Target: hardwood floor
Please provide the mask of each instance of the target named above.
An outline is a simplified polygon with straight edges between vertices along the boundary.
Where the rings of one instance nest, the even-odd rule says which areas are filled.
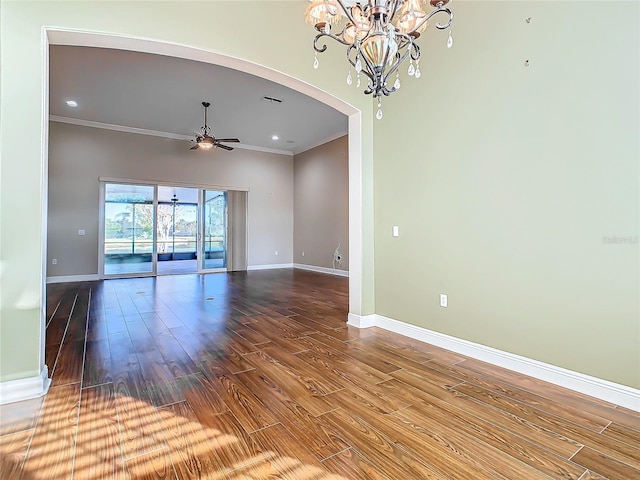
[[[287,269],[244,273],[178,276],[53,285],[48,286],[46,356],[54,381],[47,397],[0,406],[0,454],[2,479],[288,479],[297,480],[538,479],[623,480],[640,479],[640,414],[376,328],[361,330],[346,326],[348,279]]]

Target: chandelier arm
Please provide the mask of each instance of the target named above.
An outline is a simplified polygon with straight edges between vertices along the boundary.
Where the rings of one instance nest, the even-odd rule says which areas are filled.
[[[345,6],[343,0],[336,0],[338,4],[339,4],[343,11],[343,13],[353,25],[356,25],[356,22],[354,18],[351,14],[351,12],[349,8]]]
[[[442,5],[436,9],[432,11],[416,25],[412,30],[416,31],[419,29],[429,20],[434,16],[440,13],[447,13],[449,16],[449,21],[445,24],[436,23],[435,28],[442,30],[446,29],[450,27],[453,21],[453,12],[447,7]]]
[[[351,44],[345,41],[341,38],[331,33],[321,32],[314,38],[313,46],[315,51],[319,53],[322,53],[327,50],[327,45],[325,44],[320,47],[318,46],[318,42],[320,38],[324,37],[328,37],[344,45],[350,46]]]
[[[411,57],[413,60],[418,61],[420,58],[420,53],[421,55],[420,48],[415,42],[411,42],[411,48],[412,52]]]
[[[387,20],[387,23],[392,23],[393,20],[397,12],[398,6],[398,0],[392,0],[392,8],[387,9],[390,13]]]

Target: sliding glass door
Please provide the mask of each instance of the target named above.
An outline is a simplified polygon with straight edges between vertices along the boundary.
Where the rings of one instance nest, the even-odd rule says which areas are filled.
[[[158,275],[194,273],[198,271],[197,261],[198,211],[199,190],[195,188],[167,186],[158,186],[158,205],[156,218],[157,230],[157,271]]]
[[[128,276],[153,275],[155,271],[155,249],[154,245],[155,223],[155,209],[156,187],[152,185],[105,183],[103,191],[103,226],[102,271],[104,276]]]
[[[204,189],[201,198],[202,211],[200,260],[199,265],[200,271],[218,271],[227,267],[227,209],[226,192]]]
[[[107,278],[227,271],[231,251],[229,246],[228,223],[228,193],[223,190],[211,190],[179,186],[132,184],[102,180],[101,185],[101,230],[100,275]]]

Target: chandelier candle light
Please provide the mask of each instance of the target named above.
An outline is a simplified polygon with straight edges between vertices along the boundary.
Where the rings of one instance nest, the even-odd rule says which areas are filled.
[[[450,0],[428,0],[433,10],[427,14],[422,8],[426,0],[369,0],[365,2],[349,0],[309,0],[306,15],[306,21],[313,24],[318,33],[314,40],[315,59],[313,68],[317,69],[319,64],[317,54],[326,51],[327,45],[319,45],[320,38],[327,37],[347,46],[347,59],[350,65],[346,81],[350,86],[353,82],[351,67],[356,71],[356,86],[360,87],[362,73],[368,78],[368,84],[364,92],[378,99],[377,119],[382,119],[381,98],[398,90],[401,86],[398,67],[409,57],[408,76],[421,77],[420,66],[420,48],[415,42],[427,27],[430,19],[440,13],[448,15],[448,21],[444,24],[436,23],[435,27],[440,30],[449,29],[453,21],[453,12],[446,6]],[[454,41],[450,30],[447,45],[450,49]],[[388,84],[395,73],[395,79],[392,86]]]

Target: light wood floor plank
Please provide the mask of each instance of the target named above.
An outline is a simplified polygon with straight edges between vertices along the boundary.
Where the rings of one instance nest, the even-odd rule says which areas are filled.
[[[83,389],[81,393],[80,412],[78,426],[77,443],[74,468],[74,478],[90,478],[121,479],[123,475],[123,459],[120,440],[117,414],[115,404],[114,388],[112,384],[105,384],[99,386]]]
[[[640,469],[633,467],[607,455],[599,452],[588,447],[583,447],[571,460],[583,466],[596,473],[606,475],[609,480],[627,480],[640,478]]]
[[[358,453],[351,448],[342,452],[327,459],[322,462],[325,468],[341,478],[352,480],[393,480],[393,479],[379,472],[377,468]]]
[[[129,459],[125,463],[125,478],[128,480],[179,480],[171,463],[168,449],[163,448],[146,454]]]
[[[277,420],[273,415],[258,398],[254,394],[235,378],[234,374],[219,366],[215,367],[208,366],[204,373],[229,409],[248,433],[276,424]]]
[[[56,480],[70,478],[72,471],[75,454],[80,394],[80,383],[51,388],[45,400],[42,412],[35,430],[24,465],[24,472],[27,477]]]
[[[635,430],[615,423],[611,423],[602,433],[607,436],[628,444],[632,446],[640,446],[640,431]]]
[[[321,477],[327,474],[316,459],[306,448],[295,439],[291,435],[280,423],[251,434],[254,450],[256,456],[269,459],[269,464],[277,478],[296,480]],[[262,468],[259,464],[254,467]]]
[[[568,458],[579,450],[582,444],[570,438],[561,435],[553,431],[542,428],[533,423],[524,421],[516,415],[491,406],[468,396],[458,394],[454,391],[449,391],[441,387],[432,384],[419,375],[404,371],[400,371],[393,374],[399,383],[394,385],[399,389],[405,391],[409,394],[422,400],[427,404],[433,404],[435,399],[452,405],[466,413],[485,420],[503,429],[528,439],[561,456]],[[387,382],[394,386],[393,382]]]
[[[19,479],[22,477],[23,465],[34,430],[33,429],[19,431],[6,435],[0,436],[0,479],[7,480]]]
[[[558,414],[570,421],[596,432],[601,432],[611,421],[584,410],[575,408],[572,404],[560,403],[546,398],[542,396],[513,387],[501,381],[492,381],[485,375],[478,375],[459,366],[446,366],[435,361],[424,364],[424,368],[429,371],[433,369],[437,372],[444,372],[463,381],[477,385],[487,389],[492,390],[533,407],[541,409],[548,412]]]
[[[262,401],[273,413],[277,420],[284,425],[305,448],[314,454],[317,460],[322,460],[339,452],[349,447],[336,437],[335,432],[322,421],[322,417],[315,417],[300,405],[294,398],[290,396],[266,375],[255,371],[250,371],[236,375],[236,378],[251,390],[261,392],[260,397]]]
[[[208,439],[213,433],[208,434],[198,420],[192,409],[186,401],[157,409],[160,420],[161,434],[169,449],[169,453],[178,478],[186,480],[191,479],[217,479],[226,478],[224,473],[213,460],[213,450]]]
[[[510,412],[534,424],[578,441],[583,444],[621,461],[627,463],[636,468],[640,468],[640,448],[635,448],[627,444],[591,431],[552,414],[535,409],[511,399],[470,384],[456,386],[455,390],[494,406]]]
[[[416,478],[432,480],[447,478],[439,475],[424,462],[430,462],[430,458],[425,458],[422,462],[400,449],[397,445],[371,427],[365,422],[356,417],[354,413],[347,413],[341,410],[336,410],[328,413],[324,416],[340,433],[342,439],[368,460],[374,464],[383,475],[395,479],[412,479]]]

